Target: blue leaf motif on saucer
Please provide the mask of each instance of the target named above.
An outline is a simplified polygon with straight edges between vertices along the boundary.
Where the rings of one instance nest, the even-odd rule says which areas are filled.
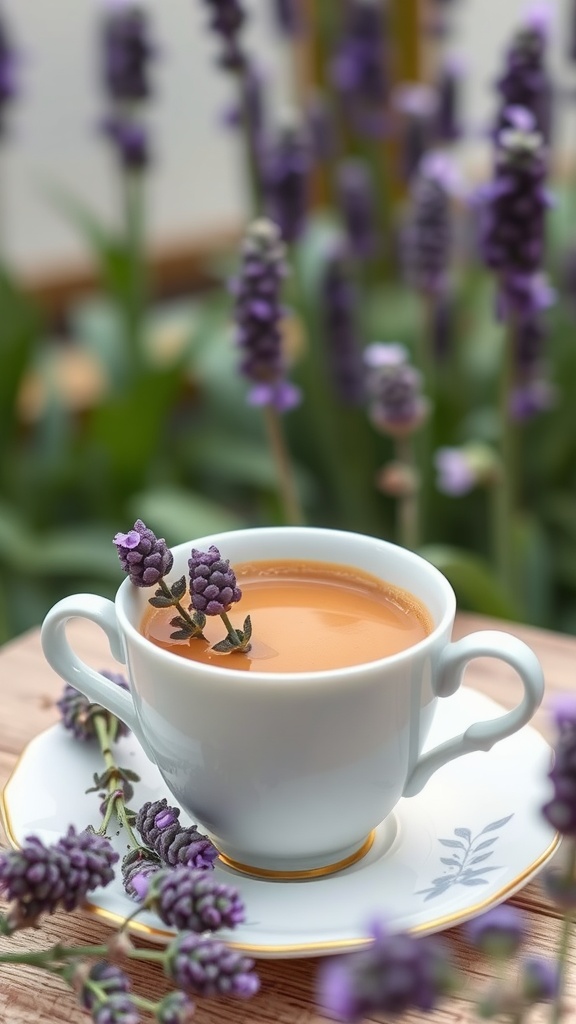
[[[480,832],[473,836],[469,828],[459,827],[455,828],[453,833],[456,839],[439,839],[439,843],[452,851],[450,855],[440,858],[440,862],[451,870],[433,879],[430,887],[416,892],[425,896],[426,902],[442,894],[455,885],[471,887],[488,884],[486,874],[499,869],[500,865],[490,865],[476,866],[492,858],[494,851],[493,847],[499,836],[482,837],[500,830],[515,816],[512,814],[487,824]]]

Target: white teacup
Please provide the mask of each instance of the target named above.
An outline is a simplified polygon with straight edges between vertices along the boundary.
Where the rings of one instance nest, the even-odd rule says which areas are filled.
[[[485,750],[527,724],[543,697],[543,673],[535,654],[520,640],[505,632],[482,631],[450,643],[456,604],[452,586],[436,568],[412,552],[373,537],[316,528],[280,527],[248,529],[200,538],[173,549],[174,563],[170,581],[186,573],[191,546],[204,550],[214,543],[233,566],[252,560],[296,559],[344,564],[372,574],[415,595],[427,607],[433,621],[432,632],[412,647],[381,660],[333,671],[290,674],[238,670],[196,662],[157,647],[138,631],[152,590],[135,588],[127,578],[119,588],[115,602],[84,593],[63,599],[47,614],[42,631],[42,647],[51,666],[90,700],[108,708],[131,728],[150,759],[156,763],[172,795],[211,837],[226,861],[264,876],[297,877],[331,871],[357,858],[369,847],[373,830],[389,815],[401,797],[416,795],[441,764],[474,750]],[[524,695],[517,707],[493,720],[472,724],[464,733],[421,755],[439,697],[448,697],[458,689],[466,663],[477,656],[495,656],[513,666],[523,683]],[[130,694],[81,661],[70,648],[64,631],[68,620],[77,616],[91,619],[106,631],[114,657],[128,667]]]

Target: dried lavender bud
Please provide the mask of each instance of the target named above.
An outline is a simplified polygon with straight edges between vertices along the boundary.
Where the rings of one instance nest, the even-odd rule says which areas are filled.
[[[147,99],[152,92],[149,77],[149,65],[156,51],[150,39],[148,18],[146,12],[136,2],[129,6],[118,6],[110,9],[104,22],[102,45],[102,74],[104,89],[111,100],[117,103],[131,103]]]
[[[194,932],[215,931],[224,927],[233,928],[245,919],[245,910],[239,893],[236,889],[216,881],[210,872],[193,870],[187,867],[177,867],[170,869],[165,869],[152,876],[144,901],[146,908],[154,911],[164,923],[179,930],[186,929]]]
[[[340,165],[338,172],[338,186],[339,204],[346,231],[349,246],[351,254],[361,260],[369,259],[376,253],[378,242],[375,226],[377,222],[375,196],[369,168],[361,160],[348,160]]]
[[[196,826],[182,827],[178,821],[180,809],[167,806],[167,802],[164,798],[158,801],[144,803],[137,815],[135,825],[145,844],[151,847],[164,863],[171,866],[184,865],[198,869],[212,869],[219,853],[208,837],[199,832]]]
[[[155,1016],[158,1024],[187,1024],[194,1016],[196,1007],[192,1000],[183,992],[171,992],[160,1001],[155,1011]]]
[[[127,574],[134,585],[140,587],[151,587],[157,585],[161,579],[169,573],[173,564],[173,556],[163,538],[158,539],[152,531],[146,527],[142,520],[137,520],[132,530],[125,534],[117,533],[113,540],[117,549],[122,569]]]
[[[347,117],[354,129],[361,135],[368,137],[382,137],[387,129],[385,110],[388,97],[390,74],[388,64],[386,42],[388,31],[384,10],[378,0],[351,0],[347,5],[343,25],[343,34],[338,44],[331,70],[331,74],[335,90],[340,94]]]
[[[516,32],[506,55],[506,63],[503,73],[495,85],[502,101],[495,130],[496,134],[509,125],[508,113],[509,107],[521,107],[529,111],[533,116],[535,128],[548,142],[551,132],[552,83],[546,64],[549,33],[549,14],[542,8],[532,9],[521,28]]]
[[[192,605],[197,610],[209,616],[220,615],[228,611],[232,603],[238,602],[243,594],[237,584],[235,573],[230,567],[229,560],[223,559],[216,545],[211,545],[207,552],[192,549],[188,562],[190,582],[189,586]]]
[[[145,125],[129,117],[118,114],[105,120],[102,126],[103,133],[113,144],[122,166],[126,169],[132,171],[143,171],[149,166],[150,160],[149,140]]]
[[[143,848],[138,848],[130,851],[123,859],[121,869],[124,889],[130,897],[137,900],[141,898],[141,891],[147,892],[151,876],[161,869],[162,865],[157,855]],[[138,878],[137,884],[134,882]]]
[[[437,294],[443,291],[450,259],[452,244],[451,191],[453,180],[453,171],[451,163],[442,153],[432,153],[424,159],[412,184],[410,208],[403,241],[403,254],[407,279],[415,288],[426,294]]]
[[[428,415],[429,405],[428,401],[422,394],[422,377],[419,371],[408,362],[408,354],[401,345],[374,343],[365,350],[365,363],[367,367],[367,391],[370,399],[369,410],[371,421],[381,432],[394,436],[405,436],[416,431]]]
[[[280,237],[279,228],[271,221],[263,219],[254,222],[249,228],[242,245],[242,265],[239,277],[231,285],[236,298],[236,331],[235,340],[241,352],[240,372],[253,383],[247,400],[253,405],[271,405],[279,412],[285,412],[297,405],[300,399],[299,391],[286,378],[287,368],[282,343],[281,321],[284,314],[280,299],[282,280],[286,274],[285,249]]]
[[[280,228],[283,240],[287,243],[293,243],[301,237],[305,226],[310,200],[311,171],[312,165],[310,146],[301,126],[292,120],[282,126],[275,144],[269,148],[264,164],[264,184],[268,211],[271,218]]]
[[[365,399],[364,371],[357,319],[358,295],[342,245],[338,242],[328,254],[322,273],[319,288],[319,304],[329,368],[336,394],[342,403],[348,405],[360,405]]]
[[[515,954],[521,946],[525,938],[526,931],[524,915],[511,906],[503,904],[468,922],[465,926],[466,936],[473,946],[489,956],[504,960]]]
[[[0,855],[0,889],[13,904],[8,917],[9,924],[13,929],[33,925],[41,913],[52,913],[60,907],[70,912],[81,905],[88,893],[98,887],[107,885],[114,877],[113,865],[119,858],[107,839],[89,831],[76,832],[72,825],[67,834],[48,847],[36,836],[27,837],[22,849],[5,851]]]
[[[66,684],[60,698],[56,701],[56,705],[59,709],[63,726],[72,732],[77,740],[84,742],[97,738],[94,723],[94,716],[98,714],[106,717],[108,733],[113,733],[115,739],[126,736],[131,732],[128,726],[106,709],[96,704],[91,704],[85,696],[69,684]],[[104,676],[125,690],[129,690],[129,683],[121,673],[115,673],[102,668],[99,673]]]
[[[164,965],[165,973],[181,989],[205,996],[235,996],[248,999],[257,992],[260,985],[258,977],[253,971],[254,961],[247,957],[231,949],[223,942],[208,935],[201,935],[184,931],[175,938],[168,946]]]
[[[219,65],[227,70],[235,72],[242,71],[245,65],[245,57],[240,44],[240,38],[246,18],[245,10],[239,0],[203,0],[210,13],[209,28],[219,39],[222,45],[222,49],[217,61]]]
[[[379,925],[372,928],[373,942],[366,950],[348,956],[331,958],[323,964],[319,975],[318,996],[319,1006],[337,1020],[357,1023],[376,1014],[399,1016],[413,1008],[429,1012],[433,1010],[439,998],[452,988],[452,978],[444,948],[435,938],[414,938],[406,934],[391,933],[384,927]]]

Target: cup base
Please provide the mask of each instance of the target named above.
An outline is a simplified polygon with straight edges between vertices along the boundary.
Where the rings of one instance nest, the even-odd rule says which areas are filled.
[[[365,856],[373,845],[377,830],[373,829],[360,846],[347,855],[334,862],[317,866],[292,869],[265,867],[250,865],[234,859],[219,851],[220,862],[236,871],[254,877],[275,880],[304,880],[322,877],[342,870],[354,864]]]

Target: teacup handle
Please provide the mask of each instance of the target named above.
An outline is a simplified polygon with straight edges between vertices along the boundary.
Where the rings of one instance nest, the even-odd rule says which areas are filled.
[[[542,667],[533,651],[522,641],[508,633],[492,630],[487,630],[474,633],[446,646],[441,654],[433,682],[433,691],[437,697],[446,697],[454,694],[460,685],[464,670],[471,659],[479,657],[496,657],[506,662],[517,672],[524,686],[523,699],[515,708],[495,719],[474,723],[462,734],[442,743],[420,757],[409,777],[403,793],[405,797],[413,796],[420,792],[432,774],[445,763],[464,754],[478,750],[488,751],[496,743],[512,734],[529,722],[541,702],[544,691],[544,679]]]
[[[44,619],[41,632],[41,642],[44,654],[51,667],[65,680],[86,696],[90,702],[101,705],[124,722],[134,733],[150,760],[155,761],[153,754],[141,730],[131,693],[125,690],[83,662],[71,648],[66,635],[66,623],[73,618],[85,618],[95,623],[106,633],[112,655],[121,665],[126,663],[124,645],[117,621],[115,606],[110,600],[92,594],[78,594],[63,599],[53,606]]]

